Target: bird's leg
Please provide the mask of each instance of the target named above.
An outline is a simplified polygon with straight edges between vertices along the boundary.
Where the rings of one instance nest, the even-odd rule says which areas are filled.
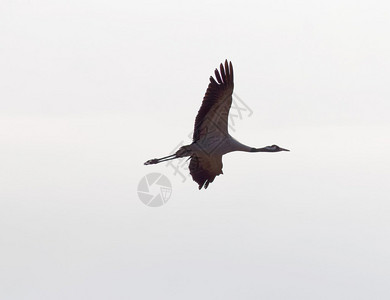
[[[144,165],[156,164],[161,162],[171,160],[177,158],[176,154],[173,154],[165,157],[152,159],[145,162]]]
[[[187,146],[183,146],[177,151],[175,153],[165,157],[152,159],[145,162],[144,165],[156,164],[161,162],[183,157],[189,156],[191,155],[191,151],[190,146],[192,145],[185,145]]]

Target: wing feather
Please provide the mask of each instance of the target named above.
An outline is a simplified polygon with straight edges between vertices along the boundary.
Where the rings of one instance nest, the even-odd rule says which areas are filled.
[[[224,65],[220,63],[220,71],[215,70],[216,81],[211,75],[210,82],[195,120],[193,139],[194,142],[204,137],[212,132],[215,134],[224,135],[228,135],[228,116],[232,101],[232,95],[234,87],[233,76],[233,67],[231,61],[229,64],[226,59]]]
[[[200,190],[203,186],[206,190],[209,184],[209,183],[213,182],[216,176],[222,174],[222,156],[196,156],[192,156],[189,166],[190,173],[194,181],[198,183]]]

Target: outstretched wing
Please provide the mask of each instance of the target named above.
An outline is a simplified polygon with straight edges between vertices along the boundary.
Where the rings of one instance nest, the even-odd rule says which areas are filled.
[[[209,184],[209,183],[213,182],[216,176],[223,174],[222,169],[223,165],[222,164],[222,155],[212,155],[196,156],[192,156],[189,166],[190,173],[194,181],[198,183],[200,190],[203,186],[206,190]]]
[[[233,69],[231,61],[228,65],[227,59],[224,65],[220,63],[220,71],[215,70],[216,81],[211,75],[210,81],[200,109],[195,120],[195,124],[193,138],[194,142],[208,135],[228,135],[228,116],[232,101],[232,95],[234,86],[233,77]]]

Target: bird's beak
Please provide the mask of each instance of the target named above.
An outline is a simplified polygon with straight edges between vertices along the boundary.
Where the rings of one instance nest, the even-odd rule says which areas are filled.
[[[282,148],[279,149],[282,151],[290,151],[290,150]]]

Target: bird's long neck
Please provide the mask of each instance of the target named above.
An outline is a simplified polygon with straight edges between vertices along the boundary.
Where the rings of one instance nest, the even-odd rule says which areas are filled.
[[[253,150],[254,148],[247,146],[239,142],[233,138],[231,136],[230,141],[231,151],[228,152],[236,151],[251,152],[252,152],[252,148]]]

